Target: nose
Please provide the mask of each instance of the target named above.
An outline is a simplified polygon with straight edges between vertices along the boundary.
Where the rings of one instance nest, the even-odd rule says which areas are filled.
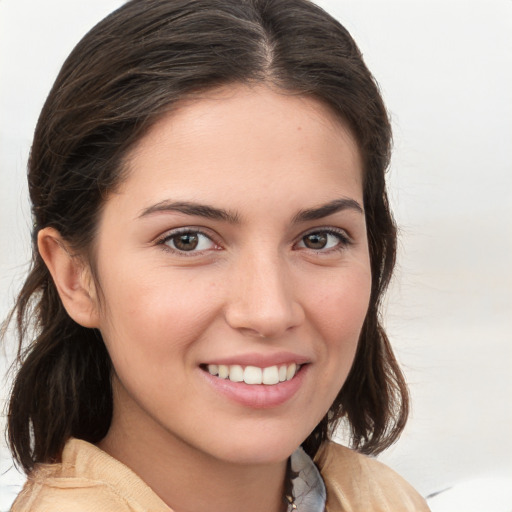
[[[226,306],[225,317],[228,324],[233,328],[247,335],[258,337],[275,338],[298,326],[304,321],[305,315],[304,309],[297,299],[295,291],[296,284],[285,262],[280,259],[278,255],[272,256],[252,254],[241,259],[232,275],[230,285],[229,300]]]

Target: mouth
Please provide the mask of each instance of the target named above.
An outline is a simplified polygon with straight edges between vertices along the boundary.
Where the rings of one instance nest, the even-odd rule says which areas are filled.
[[[217,364],[211,364],[203,365],[200,367],[211,375],[220,379],[227,380],[237,383],[243,382],[249,385],[262,385],[271,386],[292,380],[300,370],[302,365],[295,363],[284,364],[265,367],[259,367],[250,365],[246,366],[235,364],[231,365]]]

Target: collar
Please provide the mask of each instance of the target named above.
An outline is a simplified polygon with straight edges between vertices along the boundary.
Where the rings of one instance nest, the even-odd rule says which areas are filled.
[[[291,456],[291,486],[294,503],[288,505],[288,512],[322,512],[325,510],[326,496],[326,489],[321,474],[312,460],[300,446]]]

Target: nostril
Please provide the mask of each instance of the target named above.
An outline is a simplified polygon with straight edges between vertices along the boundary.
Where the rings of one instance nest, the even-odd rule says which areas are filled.
[[[252,328],[243,327],[238,329],[240,332],[246,335],[251,337],[264,339],[270,337],[270,336],[261,332],[256,329]]]
[[[225,319],[230,327],[249,337],[263,339],[279,337],[302,324],[305,318],[305,314],[301,305],[293,301],[286,301],[286,303],[257,305],[253,304],[248,305],[239,303],[233,303],[228,306],[225,313]]]

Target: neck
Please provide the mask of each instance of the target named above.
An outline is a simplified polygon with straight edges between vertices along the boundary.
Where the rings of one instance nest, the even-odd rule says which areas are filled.
[[[213,509],[225,512],[238,512],[242,509],[247,512],[281,512],[287,508],[283,500],[285,492],[286,460],[265,464],[234,463],[220,459],[196,449],[168,432],[144,428],[148,425],[125,425],[115,414],[108,435],[97,445],[102,449],[130,468],[175,512],[209,512]],[[150,435],[140,435],[146,431]]]

